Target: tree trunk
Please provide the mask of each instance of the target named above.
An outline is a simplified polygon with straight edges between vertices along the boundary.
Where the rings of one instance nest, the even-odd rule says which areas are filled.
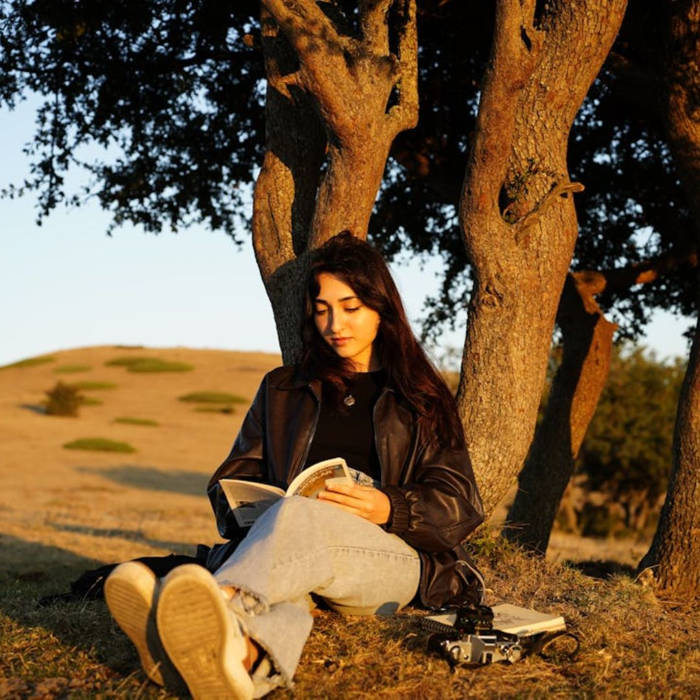
[[[341,33],[342,18],[331,19],[333,5],[324,4],[325,13],[314,0],[262,0],[262,23],[263,47],[268,84],[266,110],[266,156],[254,190],[253,241],[259,268],[272,306],[284,363],[294,362],[301,348],[300,332],[303,289],[311,250],[346,228],[361,239],[366,237],[368,224],[393,138],[402,130],[414,126],[417,120],[417,45],[415,19],[415,0],[362,0],[359,4],[360,40]]]
[[[653,282],[662,276],[684,268],[697,266],[697,254],[693,252],[686,255],[665,255],[622,268],[599,271],[579,271],[568,274],[556,319],[563,333],[563,359],[553,381],[543,419],[538,427],[523,470],[519,476],[520,486],[507,518],[504,534],[507,538],[541,554],[545,553],[562,494],[573,471],[574,463],[608,377],[614,332],[617,326],[606,320],[594,297],[603,292],[614,295],[633,286]]]
[[[649,551],[639,564],[640,570],[652,567],[659,587],[675,594],[699,595],[700,589],[700,321],[697,326],[679,402],[674,437],[671,474],[667,493],[657,529]],[[700,243],[700,0],[685,0],[671,4],[670,38],[667,63],[669,83],[667,119],[670,146],[695,219],[697,236]]]
[[[575,114],[605,58],[618,31],[627,0],[592,0],[548,3],[535,21],[536,1],[504,0],[498,1],[495,34],[460,204],[460,218],[468,254],[475,269],[475,290],[471,300],[458,400],[469,448],[487,513],[491,512],[510,487],[527,454],[533,435],[556,312],[578,232],[572,193],[583,188],[570,182],[566,162],[567,139]]]
[[[586,284],[578,281],[571,273],[567,278],[556,318],[563,335],[563,358],[553,380],[544,416],[538,427],[525,465],[519,476],[519,489],[508,514],[504,534],[507,538],[536,552],[545,554],[561,498],[572,474],[575,460],[607,379],[610,365],[613,337],[617,325],[606,320]]]
[[[688,367],[681,392],[675,430],[671,474],[666,499],[662,509],[658,526],[649,551],[639,564],[639,571],[652,567],[657,581],[661,589],[679,595],[697,596],[700,592],[700,324],[696,329]]]
[[[314,106],[312,97],[287,80],[287,76],[293,75],[298,62],[294,52],[270,14],[263,10],[261,19],[263,46],[267,79],[266,120],[266,155],[255,186],[253,208],[253,243],[257,261],[273,311],[284,362],[289,363],[299,352],[302,346],[299,333],[307,256],[302,253],[306,250],[315,206],[315,198],[326,147],[326,138],[322,122]]]

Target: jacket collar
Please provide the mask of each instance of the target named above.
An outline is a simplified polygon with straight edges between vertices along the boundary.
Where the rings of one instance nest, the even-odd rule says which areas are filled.
[[[308,388],[314,395],[316,399],[320,402],[321,398],[321,380],[317,379],[310,379],[302,374],[299,368],[295,366],[290,368],[289,374],[281,379],[276,388],[282,390],[292,390],[304,388]]]

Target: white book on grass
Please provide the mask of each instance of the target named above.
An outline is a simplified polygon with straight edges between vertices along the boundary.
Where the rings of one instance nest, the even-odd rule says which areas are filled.
[[[491,607],[494,614],[493,627],[501,631],[522,636],[528,636],[543,632],[563,631],[567,628],[563,617],[555,614],[540,612],[506,603]]]
[[[494,616],[493,621],[493,629],[512,634],[516,634],[522,637],[530,636],[544,632],[562,631],[567,628],[563,617],[555,614],[545,613],[506,603],[491,607]],[[426,617],[432,622],[449,627],[453,627],[457,618],[457,612],[450,612]]]

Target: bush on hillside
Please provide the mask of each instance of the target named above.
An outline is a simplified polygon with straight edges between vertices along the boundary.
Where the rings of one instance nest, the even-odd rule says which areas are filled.
[[[81,404],[83,399],[77,387],[65,384],[59,381],[52,389],[46,392],[47,398],[45,409],[47,415],[68,416],[77,416]]]

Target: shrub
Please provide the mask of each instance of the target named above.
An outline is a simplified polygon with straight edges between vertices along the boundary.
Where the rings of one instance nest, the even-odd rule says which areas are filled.
[[[117,385],[110,382],[84,380],[86,381],[75,382],[70,385],[78,390],[92,391],[95,390],[108,390],[115,389]]]
[[[221,404],[248,403],[247,399],[238,395],[223,392],[207,391],[197,391],[179,397],[180,401],[196,403]]]
[[[194,370],[194,366],[186,363],[166,360],[160,358],[148,357],[119,357],[105,363],[105,366],[122,366],[131,372],[147,373],[152,372],[181,372]]]
[[[115,423],[119,423],[132,425],[149,426],[157,426],[160,424],[154,420],[141,418],[131,417],[119,417],[114,420]]]
[[[602,510],[591,509],[581,516],[584,531],[602,535],[613,534],[616,528],[612,514],[618,510],[625,529],[640,532],[644,530],[650,517],[660,509],[667,487],[671,461],[673,434],[678,399],[685,369],[680,359],[670,363],[660,361],[642,347],[616,349],[612,357],[609,378],[601,396],[576,462],[579,474],[584,478],[583,489],[590,494],[599,493],[605,506]]]
[[[79,407],[83,398],[79,393],[77,388],[73,386],[65,384],[59,381],[52,389],[45,392],[48,398],[45,405],[47,415],[72,416],[77,416]]]
[[[86,396],[81,396],[80,401],[80,405],[91,406],[96,406],[103,405],[103,401],[94,397]]]
[[[127,443],[99,437],[91,437],[78,439],[63,445],[64,448],[69,449],[93,451],[128,453],[132,453],[136,451],[134,447]]]

